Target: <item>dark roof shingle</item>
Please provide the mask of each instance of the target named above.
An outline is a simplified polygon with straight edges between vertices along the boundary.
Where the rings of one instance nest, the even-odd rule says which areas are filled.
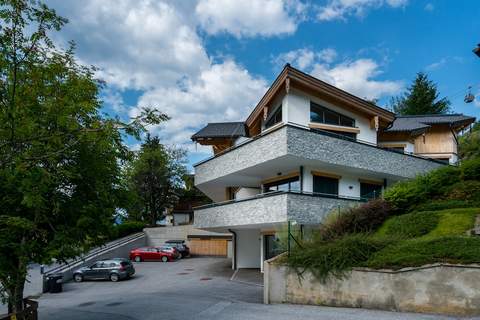
[[[224,122],[222,123],[209,123],[203,128],[193,135],[192,135],[191,139],[194,140],[210,138],[237,138],[242,136],[246,136],[245,126],[244,122]]]
[[[444,115],[423,115],[401,116],[397,116],[391,126],[384,131],[387,132],[400,132],[421,131],[425,130],[431,127],[431,125],[442,124],[455,125],[453,126],[463,125],[467,125],[474,122],[476,118],[467,116],[460,114],[446,114]]]

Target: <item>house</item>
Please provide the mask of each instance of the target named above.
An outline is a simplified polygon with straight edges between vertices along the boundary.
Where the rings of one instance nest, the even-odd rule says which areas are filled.
[[[456,135],[476,119],[460,115],[410,117],[396,117],[393,113],[291,67],[287,64],[244,122],[222,123],[211,123],[192,136],[192,140],[203,145],[212,145],[214,156],[195,165],[195,185],[214,202],[194,209],[196,228],[219,232],[229,232],[233,234],[233,268],[262,268],[263,261],[278,254],[277,234],[290,220],[303,227],[317,226],[328,213],[342,207],[355,205],[364,200],[378,196],[384,189],[398,181],[416,176],[445,165],[446,161],[454,163],[456,159]]]

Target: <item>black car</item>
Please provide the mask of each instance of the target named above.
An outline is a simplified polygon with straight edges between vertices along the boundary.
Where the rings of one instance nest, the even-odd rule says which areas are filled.
[[[187,257],[190,255],[190,250],[188,246],[187,247],[184,240],[169,240],[165,242],[165,245],[172,246],[173,246],[177,249],[180,254],[182,258]]]
[[[135,270],[132,264],[129,260],[121,258],[113,258],[115,259],[104,260],[98,261],[89,267],[83,267],[75,271],[73,275],[74,282],[80,282],[84,280],[110,280],[116,282],[122,279],[127,279],[134,275]]]

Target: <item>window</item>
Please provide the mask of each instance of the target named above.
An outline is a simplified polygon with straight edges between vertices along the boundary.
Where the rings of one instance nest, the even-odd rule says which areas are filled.
[[[372,199],[377,198],[381,195],[382,189],[382,185],[378,184],[368,183],[361,182],[363,183],[360,183],[360,194],[361,198],[368,199]]]
[[[282,105],[280,105],[265,123],[265,129],[266,129],[273,126],[274,125],[281,122],[282,120]]]
[[[278,238],[274,235],[266,235],[264,236],[265,252],[265,260],[271,259],[272,258],[282,253],[283,251]]]
[[[311,102],[310,115],[310,121],[313,122],[322,123],[341,126],[351,127],[355,127],[355,120],[351,118],[319,105]]]
[[[338,179],[329,177],[313,175],[313,191],[314,193],[318,193],[324,195],[338,196]]]
[[[299,177],[297,176],[295,177],[294,177],[269,183],[264,185],[264,192],[281,191],[298,191],[300,190],[300,186]]]

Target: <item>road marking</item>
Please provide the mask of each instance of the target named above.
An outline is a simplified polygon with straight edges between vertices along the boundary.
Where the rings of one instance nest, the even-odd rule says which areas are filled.
[[[204,310],[198,314],[199,316],[204,317],[210,317],[215,315],[219,313],[232,304],[232,302],[228,301],[221,301],[217,303]]]

